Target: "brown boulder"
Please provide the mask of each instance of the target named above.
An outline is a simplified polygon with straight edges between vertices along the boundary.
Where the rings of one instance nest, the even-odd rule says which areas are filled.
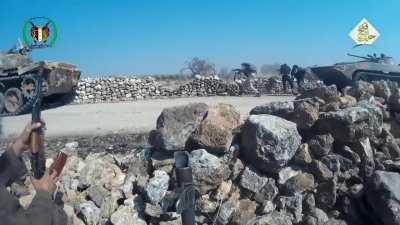
[[[236,128],[240,125],[240,114],[232,105],[220,103],[216,106],[210,108],[204,120],[200,124],[200,125],[193,133],[190,138],[190,149],[197,149],[201,148],[205,149],[211,153],[224,153],[228,151],[234,136],[232,132]]]

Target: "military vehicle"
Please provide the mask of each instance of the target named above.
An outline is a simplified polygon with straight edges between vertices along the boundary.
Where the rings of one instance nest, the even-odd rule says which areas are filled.
[[[42,98],[41,109],[47,109],[61,106],[72,102],[76,93],[76,89],[81,72],[73,65],[60,62],[51,62],[47,61],[33,62],[29,55],[30,50],[22,45],[19,49],[15,47],[6,52],[0,52],[0,116],[11,116],[29,113],[32,109],[33,104],[40,94]]]
[[[400,81],[400,66],[393,63],[392,58],[382,54],[378,57],[376,54],[364,56],[361,56],[349,54],[347,55],[358,58],[363,60],[355,62],[349,62],[337,63],[332,66],[328,66],[314,67],[311,68],[312,73],[314,74],[327,85],[335,84],[339,89],[352,84],[358,80],[374,81],[372,80],[389,80]]]

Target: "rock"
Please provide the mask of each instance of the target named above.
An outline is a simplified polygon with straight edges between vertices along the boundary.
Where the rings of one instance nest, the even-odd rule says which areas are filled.
[[[97,185],[91,185],[86,191],[91,200],[99,207],[101,207],[101,205],[105,198],[110,194],[108,190],[107,190],[101,186]]]
[[[399,225],[400,223],[400,174],[391,172],[379,171],[375,171],[375,172],[369,181],[367,187],[366,195],[369,203],[372,208],[375,215],[380,218],[384,225]]]
[[[138,217],[138,216],[137,212],[126,206],[120,206],[116,212],[111,215],[110,220],[113,224],[114,225],[147,225],[147,223],[145,221]]]
[[[221,184],[223,180],[225,180],[229,177],[230,173],[228,169],[227,165],[223,164],[222,160],[203,149],[198,149],[200,150],[195,150],[190,153],[189,160],[189,165],[191,166],[193,175],[193,179],[195,187],[201,194],[204,194],[211,190],[215,189]]]
[[[314,178],[312,174],[305,173],[301,173],[287,180],[283,186],[284,194],[289,195],[293,195],[297,193],[302,193],[306,191],[313,191],[314,187]]]
[[[330,85],[332,86],[323,86],[308,90],[307,90],[304,92],[298,97],[295,99],[299,99],[312,98],[317,97],[321,99],[327,103],[336,102],[340,101],[339,100],[340,95],[335,85]]]
[[[318,181],[327,181],[332,178],[333,178],[333,174],[325,164],[318,160],[313,160],[313,161],[310,166],[310,172],[316,177]]]
[[[78,148],[79,147],[79,143],[75,141],[74,142],[70,142],[65,144],[65,148],[70,150],[74,150]]]
[[[218,206],[216,202],[210,200],[210,199],[209,195],[204,195],[197,199],[196,202],[196,209],[200,211],[201,213],[206,214],[214,213],[216,210]]]
[[[356,153],[348,146],[345,145],[338,148],[338,154],[339,154],[344,157],[353,161],[356,165],[360,163],[361,163],[361,161],[360,156]]]
[[[308,142],[310,153],[317,159],[322,157],[330,153],[331,152],[334,140],[333,136],[330,134],[327,134],[323,135],[317,135],[311,138]]]
[[[221,201],[227,199],[232,187],[232,181],[230,180],[226,181],[223,181],[217,190],[215,195],[215,199],[219,201]]]
[[[63,209],[67,216],[67,224],[70,225],[85,225],[85,223],[77,217],[77,216],[74,211],[74,208],[72,206],[64,204]]]
[[[383,121],[383,117],[380,109],[374,106],[366,104],[361,104],[363,105],[348,108],[333,112],[329,112],[320,114],[320,118],[317,122],[316,127],[319,132],[326,133],[330,133],[333,135],[334,139],[343,142],[354,142],[360,139],[371,136],[379,135],[381,132]]]
[[[339,220],[334,218],[330,218],[324,225],[349,225],[343,220]]]
[[[220,103],[216,106],[209,109],[207,114],[204,120],[200,124],[200,125],[191,136],[190,140],[192,145],[191,148],[194,149],[204,148],[209,152],[213,154],[219,154],[228,152],[230,146],[232,142],[233,136],[233,130],[239,126],[240,122],[240,114],[232,105]]]
[[[302,208],[303,206],[303,212],[306,214],[313,214],[316,208],[316,206],[314,194],[310,193],[306,194],[305,194],[303,199],[303,203]]]
[[[154,170],[154,177],[151,178],[148,183],[146,188],[146,192],[148,197],[153,204],[160,203],[161,201],[164,197],[167,192],[169,185],[169,178],[168,174],[164,171],[160,170],[156,170],[155,172]]]
[[[231,224],[236,225],[247,225],[249,220],[250,221],[253,220],[256,216],[255,212],[258,204],[248,199],[243,199],[239,201],[239,205],[238,210],[236,210],[234,214],[232,219]]]
[[[271,201],[264,201],[262,204],[261,208],[259,209],[259,213],[262,215],[268,214],[274,211],[276,207],[274,203]]]
[[[151,133],[149,139],[150,144],[157,149],[162,150],[172,151],[176,151],[185,150],[187,140],[190,136],[199,126],[201,122],[206,114],[208,110],[208,106],[203,103],[192,103],[187,105],[168,108],[164,109],[160,116],[158,117],[157,122],[156,130]]]
[[[309,150],[309,145],[306,143],[304,143],[300,145],[299,148],[296,153],[294,157],[294,162],[299,165],[304,166],[305,166],[311,163],[312,162],[312,158],[310,153]]]
[[[293,219],[293,223],[299,223],[302,219],[303,214],[302,213],[302,202],[303,198],[301,194],[296,194],[293,196],[289,196],[291,197],[285,196],[279,196],[277,200],[277,206],[282,210],[289,213],[292,217]]]
[[[239,209],[239,202],[235,199],[231,199],[229,200],[224,202],[221,206],[217,219],[217,223],[223,225],[228,224],[231,220],[235,212],[235,211]]]
[[[251,163],[259,169],[268,173],[275,172],[286,165],[289,160],[293,157],[301,142],[301,138],[297,130],[295,123],[270,115],[251,115],[243,125],[241,135],[241,152],[247,161]]]
[[[374,156],[374,152],[368,138],[365,138],[351,145],[351,149],[352,149],[360,156],[361,160],[361,169],[363,176],[371,176],[373,172],[375,167]]]
[[[139,216],[142,216],[144,213],[145,208],[145,204],[141,195],[134,195],[124,200],[124,205],[134,210],[134,211],[139,213]]]
[[[174,165],[175,161],[172,154],[169,153],[171,152],[159,151],[153,151],[151,154],[151,164],[153,169],[156,170],[162,170],[169,174],[172,172]]]
[[[300,171],[289,166],[282,169],[278,172],[278,184],[282,185],[283,184],[289,179],[295,176],[296,176],[301,173]]]
[[[273,200],[274,198],[278,193],[278,189],[275,184],[275,180],[259,174],[259,172],[252,168],[248,167],[246,167],[241,177],[240,182],[240,186],[251,192],[253,197],[257,202],[261,203],[267,200]]]
[[[317,189],[316,198],[316,202],[319,207],[320,208],[325,209],[329,209],[333,207],[335,205],[337,197],[337,183],[336,179],[332,179],[325,182],[319,183]]]
[[[291,217],[286,213],[284,212],[273,211],[273,212],[264,216],[258,217],[254,220],[254,223],[250,223],[248,224],[261,225],[293,225]]]
[[[130,183],[128,182],[134,181],[134,183],[137,189],[136,191],[140,192],[145,191],[146,186],[149,179],[149,173],[148,175],[149,167],[147,160],[143,160],[135,158],[135,159],[130,162],[128,166],[127,177],[130,177],[125,180],[124,184],[129,185],[125,187],[129,190],[126,191],[129,191],[130,187]]]
[[[373,97],[375,93],[374,85],[368,82],[363,81],[359,80],[361,81],[357,81],[351,90],[351,94],[359,100],[369,99],[372,95]]]
[[[386,100],[384,101],[388,101],[391,95],[391,91],[389,86],[386,81],[382,80],[378,81],[374,81],[373,84],[375,91],[375,96],[380,97],[384,99]]]
[[[397,88],[393,90],[392,94],[389,99],[389,103],[390,111],[395,112],[400,112],[400,89],[398,88]]]
[[[123,198],[123,194],[120,191],[116,190],[112,190],[110,194],[106,197],[103,200],[101,204],[100,213],[102,218],[109,218],[112,214],[112,213],[116,211],[118,207],[118,201]]]
[[[296,101],[294,104],[294,111],[293,115],[290,120],[296,123],[298,128],[301,129],[307,129],[311,128],[318,119],[319,117],[319,104],[311,101]]]
[[[78,205],[77,210],[78,214],[85,223],[85,224],[90,225],[97,225],[100,220],[100,209],[96,207],[96,206],[93,202],[89,201],[87,201]]]
[[[278,101],[280,102],[270,102],[260,106],[257,106],[250,111],[250,115],[254,115],[265,114],[274,115],[280,117],[286,118],[288,115],[294,111],[294,106],[293,102],[289,101],[285,102]]]
[[[81,175],[79,178],[80,183],[84,186],[89,186],[94,185],[103,186],[109,190],[110,190],[114,187],[117,187],[123,184],[125,177],[125,175],[120,169],[117,165],[113,164],[106,160],[100,157],[98,158],[92,158],[88,155],[88,159],[85,160],[86,164],[84,168],[81,171]]]
[[[357,99],[352,96],[348,95],[344,95],[343,97],[340,97],[339,101],[340,105],[339,108],[343,109],[345,108],[352,107],[356,106],[357,102]]]

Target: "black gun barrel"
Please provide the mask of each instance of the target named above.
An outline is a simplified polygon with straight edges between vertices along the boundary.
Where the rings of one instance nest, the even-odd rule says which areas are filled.
[[[193,183],[192,170],[189,164],[189,158],[188,153],[184,151],[174,152],[175,164],[175,169],[178,183],[178,187],[182,188],[183,192],[185,196],[184,200],[183,207],[181,214],[182,221],[182,225],[195,225],[195,209],[194,211],[195,205],[194,192]]]

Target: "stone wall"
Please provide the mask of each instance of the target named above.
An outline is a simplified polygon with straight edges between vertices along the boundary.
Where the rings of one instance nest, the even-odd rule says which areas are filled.
[[[112,78],[86,78],[81,80],[78,86],[77,95],[75,103],[87,103],[108,102],[129,101],[147,99],[175,97],[208,96],[237,96],[243,94],[249,94],[245,87],[243,79],[236,82],[209,77],[198,77],[190,81],[175,81],[180,85],[173,87],[151,77],[140,78],[136,77],[114,77]],[[255,79],[255,86],[262,94],[283,94],[281,80],[277,77],[271,77],[269,78],[261,78]]]

